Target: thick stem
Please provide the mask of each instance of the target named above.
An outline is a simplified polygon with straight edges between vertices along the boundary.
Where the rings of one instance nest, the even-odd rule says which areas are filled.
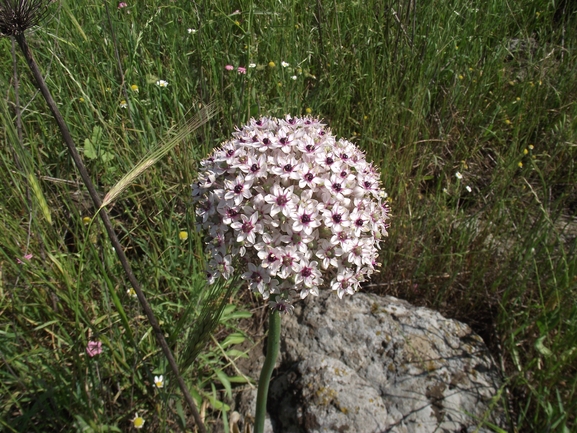
[[[101,209],[100,215],[108,235],[126,274],[137,295],[141,305],[154,332],[156,338],[176,378],[180,388],[190,408],[200,433],[207,433],[188,388],[180,374],[177,364],[151,308],[132,270],[124,251],[114,230],[110,219],[105,209]],[[70,154],[76,166],[93,202],[95,208],[100,210],[102,202],[95,188],[79,154],[65,122],[48,88],[28,46],[24,34],[22,33],[15,36],[18,43],[42,93],[59,127]]]
[[[280,341],[280,328],[281,322],[279,310],[275,310],[269,313],[269,323],[267,349],[265,361],[261,371],[258,387],[256,406],[254,433],[264,433],[264,428],[266,413],[266,408],[268,392],[270,381],[279,351]]]

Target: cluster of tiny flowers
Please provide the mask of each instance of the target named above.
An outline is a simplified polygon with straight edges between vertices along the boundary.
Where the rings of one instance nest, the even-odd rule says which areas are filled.
[[[290,310],[295,299],[318,294],[320,288],[328,288],[340,296],[355,293],[377,267],[379,242],[387,233],[389,214],[385,192],[381,189],[378,171],[366,160],[364,154],[352,143],[343,139],[337,140],[319,120],[311,117],[297,118],[288,116],[283,119],[267,118],[253,119],[247,125],[233,133],[233,139],[226,142],[201,163],[197,182],[192,185],[197,218],[197,229],[206,232],[209,283],[220,277],[229,279],[237,266],[252,291],[260,293],[275,308],[282,311]]]

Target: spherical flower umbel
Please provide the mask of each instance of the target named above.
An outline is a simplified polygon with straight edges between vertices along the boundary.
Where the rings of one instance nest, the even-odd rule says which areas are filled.
[[[301,118],[287,116],[283,119],[265,117],[251,122],[233,133],[233,137],[201,162],[198,179],[192,186],[197,218],[197,229],[206,233],[206,251],[211,260],[207,264],[208,279],[211,283],[220,277],[229,278],[235,267],[252,291],[262,294],[271,307],[284,312],[292,310],[292,301],[311,295],[318,295],[320,290],[331,289],[341,298],[346,294],[354,294],[377,268],[379,244],[387,234],[389,214],[387,195],[381,188],[378,170],[366,161],[364,153],[349,141],[335,138],[320,120],[308,116]]]

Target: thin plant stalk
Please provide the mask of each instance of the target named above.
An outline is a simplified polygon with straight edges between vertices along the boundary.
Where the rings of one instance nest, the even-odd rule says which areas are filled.
[[[258,385],[255,419],[254,433],[264,433],[264,428],[266,413],[266,406],[270,381],[279,352],[281,320],[279,310],[275,309],[269,313],[269,323],[267,347],[266,357],[261,372]]]
[[[135,276],[112,225],[111,221],[106,210],[102,208],[102,202],[94,186],[79,154],[65,122],[50,92],[28,45],[23,32],[14,36],[18,43],[44,97],[59,127],[70,154],[79,171],[81,177],[88,190],[90,196],[96,209],[99,209],[99,213],[109,237],[126,274],[134,290],[152,328],[156,338],[168,362],[195,420],[200,433],[207,433],[189,390],[180,374],[177,364],[151,308],[147,301],[138,281]]]

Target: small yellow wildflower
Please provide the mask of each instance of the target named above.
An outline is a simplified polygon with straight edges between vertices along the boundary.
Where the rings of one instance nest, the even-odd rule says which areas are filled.
[[[517,164],[519,168],[522,168],[523,167],[523,163],[520,161],[521,162],[517,162],[519,163]]]
[[[235,20],[234,23],[235,25],[240,26],[240,22],[237,20]]]
[[[127,108],[128,106],[126,100],[122,100],[119,105],[120,105],[120,108]]]
[[[269,67],[271,68],[275,68],[276,64],[272,61],[271,60],[268,64]]]
[[[132,84],[134,85],[131,85],[131,90],[136,93],[140,92],[139,91],[139,89],[137,85],[136,84]]]
[[[506,119],[505,122],[505,124],[510,125],[513,123],[508,119]]]
[[[474,70],[472,69],[474,68],[470,67],[467,69],[471,72]]]
[[[134,288],[130,287],[132,288],[127,289],[127,295],[132,298],[136,298],[137,296],[136,292],[135,292]]]
[[[82,97],[80,97],[79,100],[79,102],[83,103],[84,101],[85,103],[85,99]]]
[[[459,74],[458,78],[461,80],[465,79],[464,78],[463,75]]]
[[[526,147],[523,151],[523,154],[526,155],[530,152],[528,150]]]
[[[534,148],[534,145],[533,144],[529,144],[528,148],[531,150],[535,149]]]
[[[90,224],[91,220],[91,218],[87,216],[85,217],[83,217],[82,220],[83,224],[86,225]]]
[[[178,235],[179,239],[183,241],[186,241],[188,239],[188,235],[189,236],[187,231],[180,231]]]
[[[145,420],[137,414],[136,412],[135,417],[132,421],[134,428],[139,429],[143,428],[143,426],[145,422]]]
[[[459,48],[459,46],[457,45],[455,45],[455,49],[458,50]]]
[[[305,111],[307,114],[311,114],[312,113],[312,109],[309,107],[307,107]]]
[[[363,120],[366,120],[364,121],[368,120],[368,116],[366,115],[365,115],[363,116]]]
[[[516,97],[516,101],[520,101],[522,99],[520,97]]]

